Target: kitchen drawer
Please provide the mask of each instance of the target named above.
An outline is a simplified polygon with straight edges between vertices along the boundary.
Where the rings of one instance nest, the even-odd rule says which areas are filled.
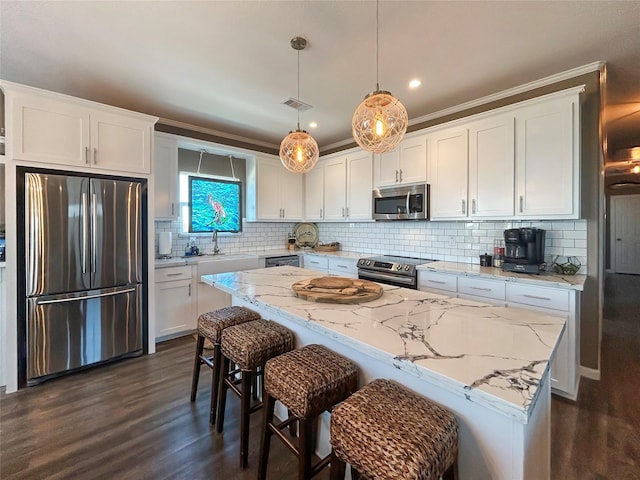
[[[507,286],[507,302],[511,302],[562,311],[569,311],[570,293],[567,289],[550,288],[533,286],[525,284],[509,283]]]
[[[506,297],[506,286],[504,281],[498,281],[469,277],[460,277],[458,280],[458,293],[504,301]]]
[[[185,266],[180,266],[163,268],[159,268],[155,270],[155,282],[158,283],[178,280],[191,279],[192,277],[192,267],[189,265]]]
[[[331,273],[340,275],[341,274],[348,276],[357,276],[358,272],[357,265],[357,260],[353,259],[335,258],[328,258],[328,269]]]
[[[418,276],[419,288],[434,289],[456,293],[458,289],[458,276],[449,274],[437,273],[429,271],[420,271]]]
[[[304,255],[303,263],[304,267],[309,269],[316,270],[326,273],[328,269],[328,258],[323,256],[313,255]]]

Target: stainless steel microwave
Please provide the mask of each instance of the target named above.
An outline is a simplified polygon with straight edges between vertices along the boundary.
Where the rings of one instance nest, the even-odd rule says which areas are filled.
[[[429,184],[417,184],[406,186],[398,186],[373,190],[372,202],[373,220],[429,220]]]

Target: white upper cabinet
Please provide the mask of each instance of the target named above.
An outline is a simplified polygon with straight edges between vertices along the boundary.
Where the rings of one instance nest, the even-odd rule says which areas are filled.
[[[514,180],[514,115],[502,115],[474,122],[469,124],[469,174],[468,181],[470,210],[468,215],[473,218],[499,218],[513,216]]]
[[[156,133],[154,139],[153,170],[155,185],[154,193],[155,201],[155,218],[159,220],[174,220],[178,218],[178,143],[173,137]]]
[[[324,219],[324,170],[322,161],[319,161],[313,169],[305,174],[305,214],[304,218],[309,221],[320,221]]]
[[[430,216],[432,220],[481,219],[579,219],[579,110],[578,95],[580,88],[573,89],[513,105],[450,123],[448,127],[433,128],[427,137],[428,153],[428,182],[430,186]]]
[[[372,215],[373,163],[371,153],[364,151],[360,151],[347,156],[347,218],[350,220],[372,220]]]
[[[468,129],[463,127],[458,127],[441,130],[430,134],[427,140],[428,146],[428,175],[430,186],[430,215],[431,219],[445,218],[449,219],[466,218],[468,214],[467,192],[468,188],[467,180],[468,174]]]
[[[7,82],[3,82],[8,100],[7,134],[11,135],[13,159],[77,167],[92,168],[131,173],[151,173],[151,141],[156,118],[145,115]]]
[[[247,160],[247,216],[248,220],[271,221],[298,221],[302,219],[303,211],[303,175],[288,172],[277,157],[257,156]]]
[[[325,211],[324,220],[331,221],[344,220],[346,216],[346,158],[342,156],[330,159],[324,161],[325,179],[324,189],[325,205]]]
[[[516,193],[514,205],[517,216],[521,218],[579,218],[579,144],[578,99],[577,94],[539,102],[518,110],[516,114]]]
[[[366,221],[372,219],[371,209],[373,182],[373,165],[372,154],[361,149],[357,149],[348,152],[330,156],[319,161],[315,168],[306,174],[305,211],[305,219],[311,221]]]
[[[403,184],[426,182],[427,161],[426,135],[421,134],[404,138],[398,147],[391,151],[381,154],[375,155],[374,167],[375,173],[374,179],[376,187],[382,187]]]

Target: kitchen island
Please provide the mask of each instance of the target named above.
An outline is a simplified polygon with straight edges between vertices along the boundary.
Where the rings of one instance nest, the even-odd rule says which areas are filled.
[[[358,304],[313,303],[296,297],[291,288],[294,282],[319,276],[317,272],[294,267],[273,268],[202,276],[204,282],[232,295],[234,304],[244,305],[259,312],[266,318],[282,324],[295,331],[297,346],[320,343],[350,358],[360,366],[362,385],[376,378],[390,378],[454,411],[460,426],[459,474],[461,479],[549,479],[550,449],[550,402],[549,365],[566,319],[528,310],[501,307],[424,292],[385,285],[382,297],[374,301]],[[328,453],[328,415],[321,419],[318,454]]]

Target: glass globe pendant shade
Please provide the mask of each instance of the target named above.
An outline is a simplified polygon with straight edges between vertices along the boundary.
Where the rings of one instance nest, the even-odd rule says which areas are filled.
[[[289,171],[293,173],[305,173],[311,170],[317,163],[319,156],[319,150],[318,145],[314,138],[304,130],[296,129],[288,134],[281,142],[279,153],[280,159],[284,167]]]
[[[376,153],[383,153],[391,150],[397,146],[403,138],[408,126],[408,114],[402,103],[389,92],[378,90],[366,96],[355,112],[352,119],[352,133],[355,140],[364,150]]]

